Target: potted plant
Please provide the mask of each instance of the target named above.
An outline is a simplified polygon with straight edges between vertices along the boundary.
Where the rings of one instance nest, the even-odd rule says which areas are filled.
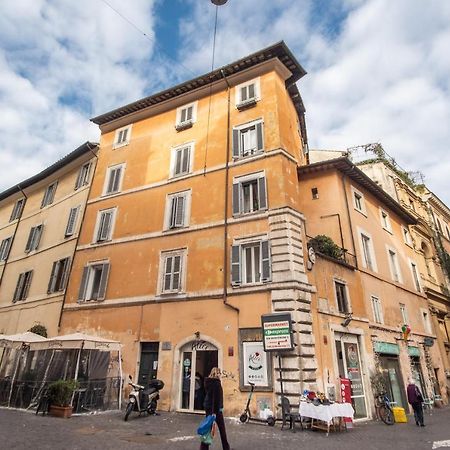
[[[49,414],[56,417],[70,418],[72,414],[72,406],[70,405],[73,394],[78,387],[78,382],[75,380],[57,380],[49,385],[48,391],[49,403],[50,403]]]

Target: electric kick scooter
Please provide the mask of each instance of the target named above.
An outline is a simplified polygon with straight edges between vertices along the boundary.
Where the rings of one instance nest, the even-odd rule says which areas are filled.
[[[246,423],[250,421],[258,422],[262,423],[266,423],[270,426],[274,426],[275,424],[275,418],[272,416],[270,416],[266,419],[259,418],[253,417],[251,416],[251,412],[249,406],[253,395],[255,384],[250,382],[249,382],[251,389],[249,393],[248,398],[244,412],[240,415],[239,419],[242,423]]]

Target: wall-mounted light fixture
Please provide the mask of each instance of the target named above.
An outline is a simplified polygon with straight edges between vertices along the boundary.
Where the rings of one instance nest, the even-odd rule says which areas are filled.
[[[342,327],[348,327],[348,326],[350,323],[352,319],[352,314],[350,313],[348,313],[345,318],[343,322],[341,324]]]

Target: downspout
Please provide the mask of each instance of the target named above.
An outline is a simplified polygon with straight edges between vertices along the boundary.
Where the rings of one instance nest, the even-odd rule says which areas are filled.
[[[227,79],[223,70],[221,69],[222,76],[227,85],[227,112],[226,143],[226,152],[225,175],[225,186],[224,209],[224,243],[223,266],[223,304],[237,312],[238,316],[238,328],[239,326],[239,308],[232,305],[227,302],[227,293],[228,271],[228,207],[229,174],[230,142],[230,103],[231,87]]]
[[[18,218],[12,237],[8,252],[7,258],[5,259],[3,269],[0,275],[0,285],[1,287],[3,277],[6,270],[6,268],[12,248],[17,232],[20,221],[28,199],[27,195],[25,193],[20,186],[20,184],[16,185],[20,191],[25,199],[25,201],[22,207],[22,210]]]
[[[349,206],[348,198],[345,183],[345,176],[346,175],[342,174],[341,178],[345,201],[348,220],[349,221],[349,225],[351,238],[353,248],[353,252],[355,257],[355,264],[357,270],[358,268],[358,261],[354,236],[352,223]]]
[[[87,208],[87,202],[90,197],[93,181],[98,160],[98,156],[93,150],[93,148],[97,148],[98,146],[91,148],[88,141],[87,146],[92,154],[96,159],[94,169],[92,174],[91,181],[89,187],[85,207],[82,216],[80,220],[80,226],[77,238],[75,244],[71,259],[70,266],[68,273],[67,279],[69,281],[74,261],[75,252],[78,245],[85,216]],[[59,317],[58,324],[58,335],[61,327],[61,325],[63,310],[65,305],[67,293],[67,289],[68,281],[65,287],[64,294]]]

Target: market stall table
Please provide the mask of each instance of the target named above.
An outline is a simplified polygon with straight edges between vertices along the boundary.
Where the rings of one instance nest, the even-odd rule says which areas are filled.
[[[333,422],[333,418],[339,418],[348,417],[353,419],[354,415],[354,409],[350,403],[333,403],[329,405],[314,405],[313,403],[305,402],[300,402],[299,411],[301,417],[308,417],[312,419],[311,428],[319,426],[313,424],[314,419],[322,421],[327,424],[327,433],[329,433],[330,426]]]

